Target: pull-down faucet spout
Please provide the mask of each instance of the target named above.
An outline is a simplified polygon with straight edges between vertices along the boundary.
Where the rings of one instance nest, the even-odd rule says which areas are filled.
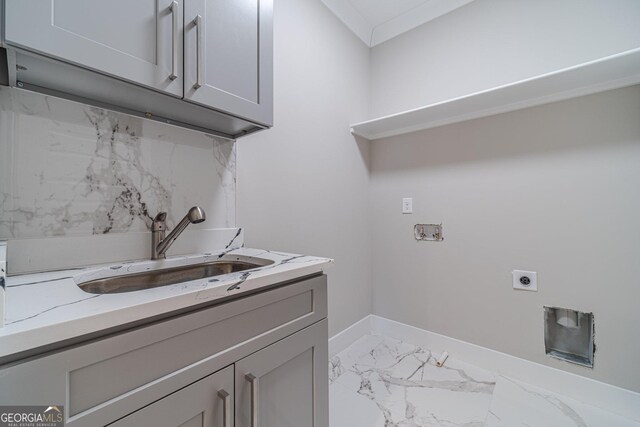
[[[205,221],[206,217],[204,210],[196,206],[190,209],[187,214],[165,238],[166,228],[166,220],[167,212],[159,212],[154,219],[152,225],[152,252],[151,259],[154,260],[166,258],[166,252],[173,243],[187,227],[190,224],[196,224]]]

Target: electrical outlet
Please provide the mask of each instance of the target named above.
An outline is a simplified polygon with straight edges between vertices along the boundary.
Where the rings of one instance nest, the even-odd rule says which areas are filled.
[[[403,198],[402,201],[402,213],[405,214],[412,214],[413,212],[413,199],[411,198]]]
[[[513,276],[513,289],[532,291],[537,291],[537,272],[516,270],[513,270],[512,274]]]

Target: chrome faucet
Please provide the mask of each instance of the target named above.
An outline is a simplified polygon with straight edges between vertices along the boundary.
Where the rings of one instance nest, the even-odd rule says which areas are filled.
[[[195,224],[205,221],[206,217],[204,210],[196,206],[190,209],[187,214],[169,234],[165,239],[166,227],[166,220],[167,212],[159,212],[154,219],[152,225],[152,252],[151,259],[154,260],[166,258],[166,252],[173,243],[186,228],[190,223]]]

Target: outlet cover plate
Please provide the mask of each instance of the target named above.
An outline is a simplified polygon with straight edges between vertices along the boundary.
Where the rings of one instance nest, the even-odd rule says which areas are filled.
[[[402,213],[405,214],[412,214],[413,212],[413,198],[409,197],[407,198],[403,198],[402,201]]]
[[[537,272],[518,270],[513,270],[512,274],[513,276],[513,288],[520,290],[532,291],[537,292]]]

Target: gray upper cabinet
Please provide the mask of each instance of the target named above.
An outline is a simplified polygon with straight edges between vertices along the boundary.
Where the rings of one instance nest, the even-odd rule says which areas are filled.
[[[134,413],[129,415],[110,425],[116,427],[142,427],[146,426],[163,427],[232,427],[234,423],[234,370],[231,366],[202,379]]]
[[[272,0],[185,0],[185,65],[184,98],[192,102],[230,112],[237,116],[269,126],[273,123],[272,101],[273,82],[272,48]]]
[[[8,44],[55,58],[83,67],[180,97],[183,95],[183,0],[111,0],[107,1],[67,0],[40,0],[36,2],[17,0],[6,0],[6,16],[5,37]]]
[[[4,6],[4,37],[0,45],[6,48],[6,72],[0,69],[0,76],[7,75],[5,84],[45,93],[234,139],[259,130],[271,127],[273,123],[273,0],[0,0],[0,10]],[[5,63],[5,58],[0,58],[0,66]]]

